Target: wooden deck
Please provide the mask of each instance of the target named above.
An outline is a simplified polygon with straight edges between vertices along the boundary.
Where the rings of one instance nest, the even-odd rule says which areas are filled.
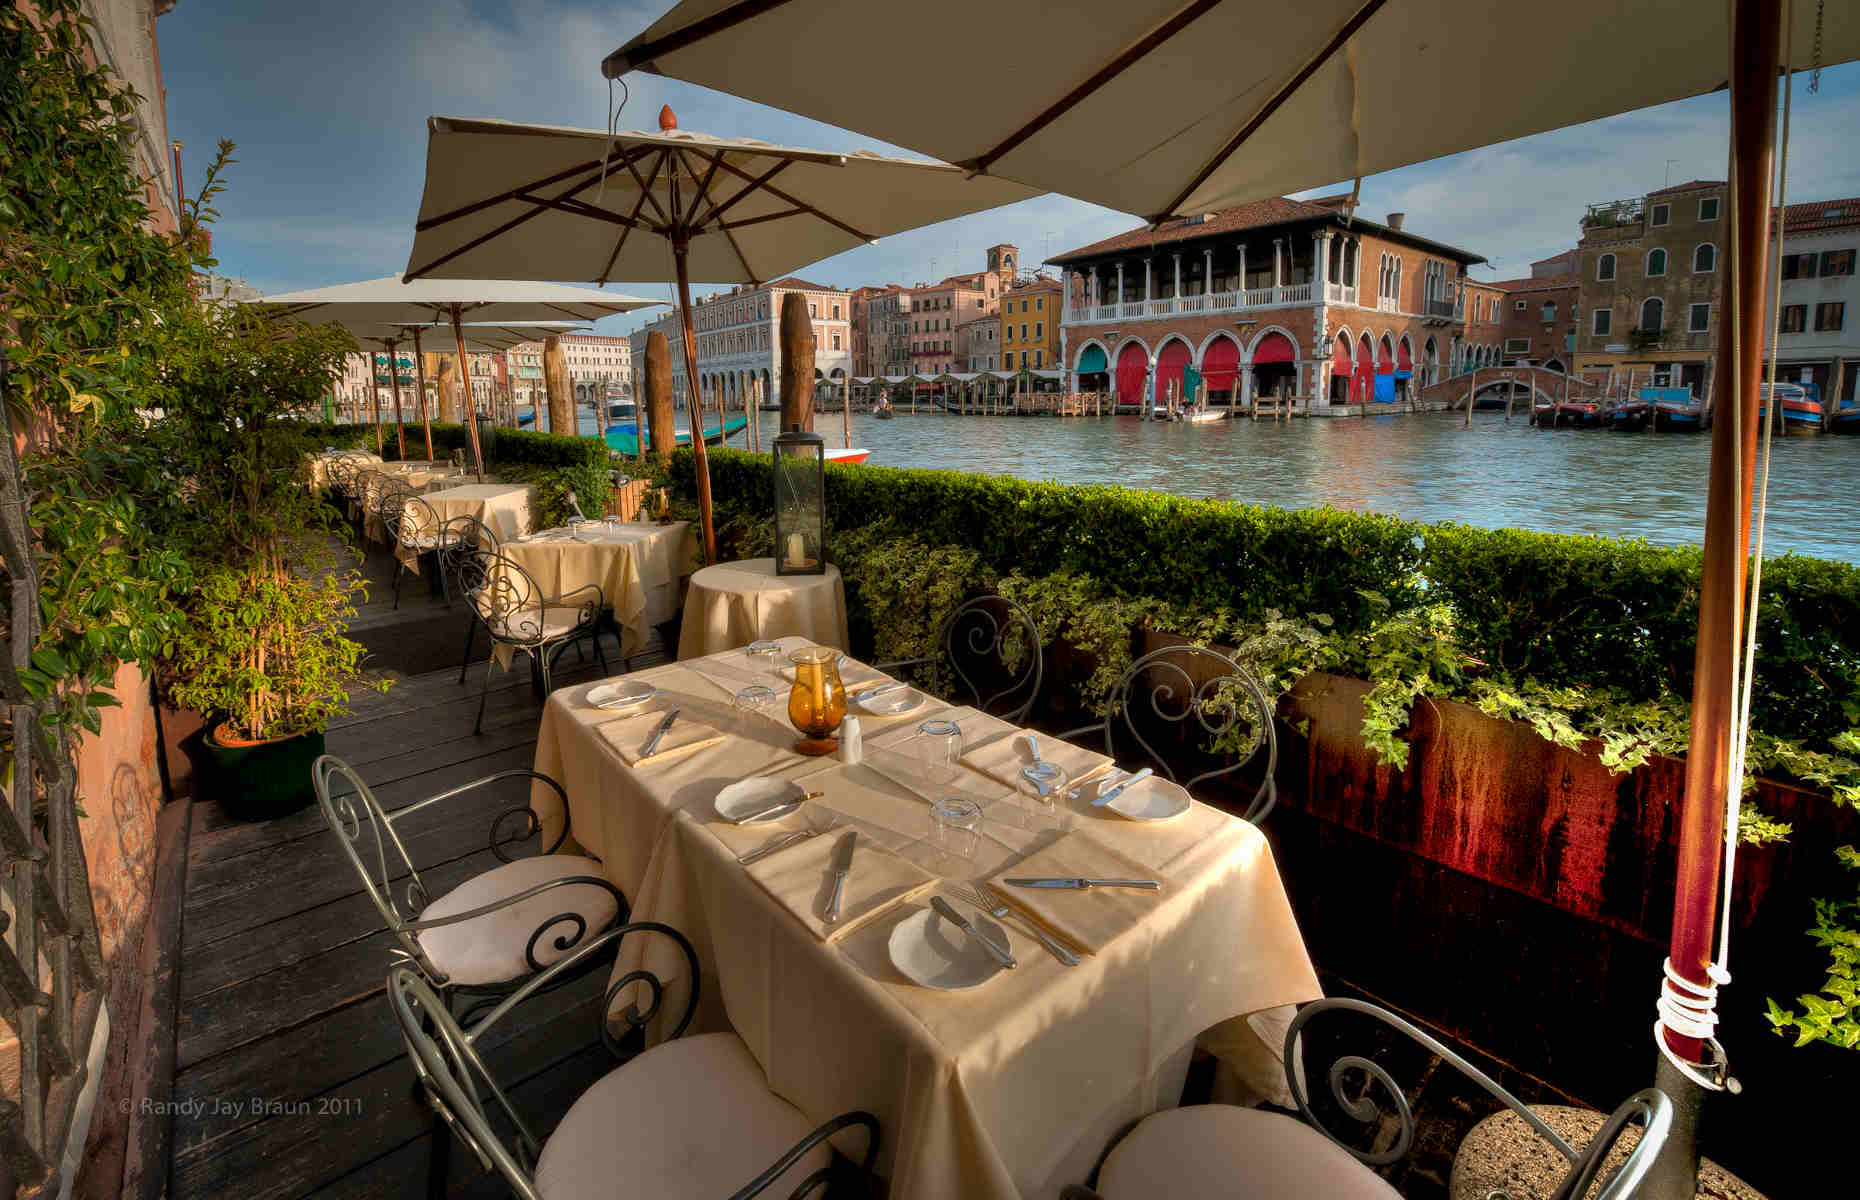
[[[433,1114],[420,1096],[383,992],[391,938],[316,807],[265,824],[230,821],[212,796],[191,803],[181,927],[169,1183],[171,1197],[409,1196],[425,1191]],[[458,681],[466,609],[441,607],[409,576],[396,612],[383,589],[358,613],[352,631],[372,649],[371,661],[398,680],[385,695],[368,695],[330,729],[327,749],[358,767],[388,810],[505,768],[530,766],[540,709],[521,670],[494,679],[482,735],[472,735],[482,677],[482,641],[464,687]],[[604,977],[598,972],[533,1004],[530,1019],[490,1050],[490,1061],[543,1135],[587,1085],[614,1066],[596,1039],[595,1011]],[[491,818],[525,799],[528,785],[518,779],[419,814],[401,830],[432,894],[498,864],[486,847]],[[508,1194],[468,1151],[454,1147],[448,1191],[456,1197]],[[570,651],[557,682],[587,679],[597,670]],[[655,641],[631,661],[635,669],[663,659]]]

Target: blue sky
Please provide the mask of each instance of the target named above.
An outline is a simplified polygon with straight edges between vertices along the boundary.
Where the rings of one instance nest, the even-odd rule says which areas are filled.
[[[587,4],[550,0],[423,0],[418,4],[340,0],[304,5],[231,0],[184,0],[158,23],[172,137],[184,141],[184,182],[192,189],[219,138],[239,143],[214,240],[222,271],[273,292],[395,274],[405,266],[423,175],[426,116],[440,113],[599,128],[609,99],[598,61],[670,7],[672,0]],[[1406,212],[1409,229],[1482,253],[1495,264],[1484,278],[1528,275],[1528,263],[1573,245],[1577,220],[1588,203],[1637,195],[1670,181],[1724,177],[1726,98],[1717,94],[1508,143],[1365,179],[1364,213]],[[1046,197],[884,240],[805,269],[806,277],[839,286],[926,280],[981,266],[986,245],[1014,242],[1028,263],[1134,226],[1129,216],[1066,198]],[[1788,189],[1792,201],[1859,195],[1860,63],[1825,71],[1819,96],[1797,78]],[[635,76],[620,127],[653,128],[660,104],[671,103],[685,128],[831,149],[884,148],[871,139],[676,81]],[[599,328],[615,334],[639,324],[639,318],[609,318]],[[637,294],[669,297],[670,289],[638,284]]]

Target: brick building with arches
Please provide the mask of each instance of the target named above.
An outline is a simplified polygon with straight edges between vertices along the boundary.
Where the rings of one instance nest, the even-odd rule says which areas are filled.
[[[1406,231],[1401,213],[1379,223],[1348,215],[1346,195],[1307,201],[1277,198],[1121,234],[1049,259],[1064,272],[1061,356],[1071,390],[1111,390],[1120,406],[1142,406],[1180,386],[1192,368],[1212,403],[1245,405],[1255,396],[1287,397],[1316,413],[1355,404],[1390,403],[1452,372],[1463,356],[1465,270],[1482,257]]]

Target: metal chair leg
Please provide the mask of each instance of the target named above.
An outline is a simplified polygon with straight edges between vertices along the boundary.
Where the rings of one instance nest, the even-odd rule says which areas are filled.
[[[591,629],[591,637],[597,661],[603,677],[610,674],[605,656],[600,641],[600,630],[598,624]]]
[[[393,609],[397,611],[398,607],[402,572],[401,565],[396,557],[390,555],[391,570],[393,575]]]
[[[459,683],[462,687],[465,682],[475,636],[476,620],[468,622],[468,634],[463,657],[459,679]]]
[[[553,656],[545,649],[539,649],[537,655],[540,665],[542,680],[542,697],[545,704],[553,689],[551,675],[551,661]]]
[[[482,720],[485,712],[488,699],[488,686],[491,673],[495,666],[496,661],[494,652],[487,662],[487,667],[481,692],[480,704],[473,732],[474,736],[480,735],[482,731]]]

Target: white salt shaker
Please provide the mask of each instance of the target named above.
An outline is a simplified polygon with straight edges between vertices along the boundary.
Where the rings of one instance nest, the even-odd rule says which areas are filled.
[[[859,720],[856,716],[848,715],[843,720],[840,731],[840,759],[844,764],[859,764],[863,759],[862,731]]]

